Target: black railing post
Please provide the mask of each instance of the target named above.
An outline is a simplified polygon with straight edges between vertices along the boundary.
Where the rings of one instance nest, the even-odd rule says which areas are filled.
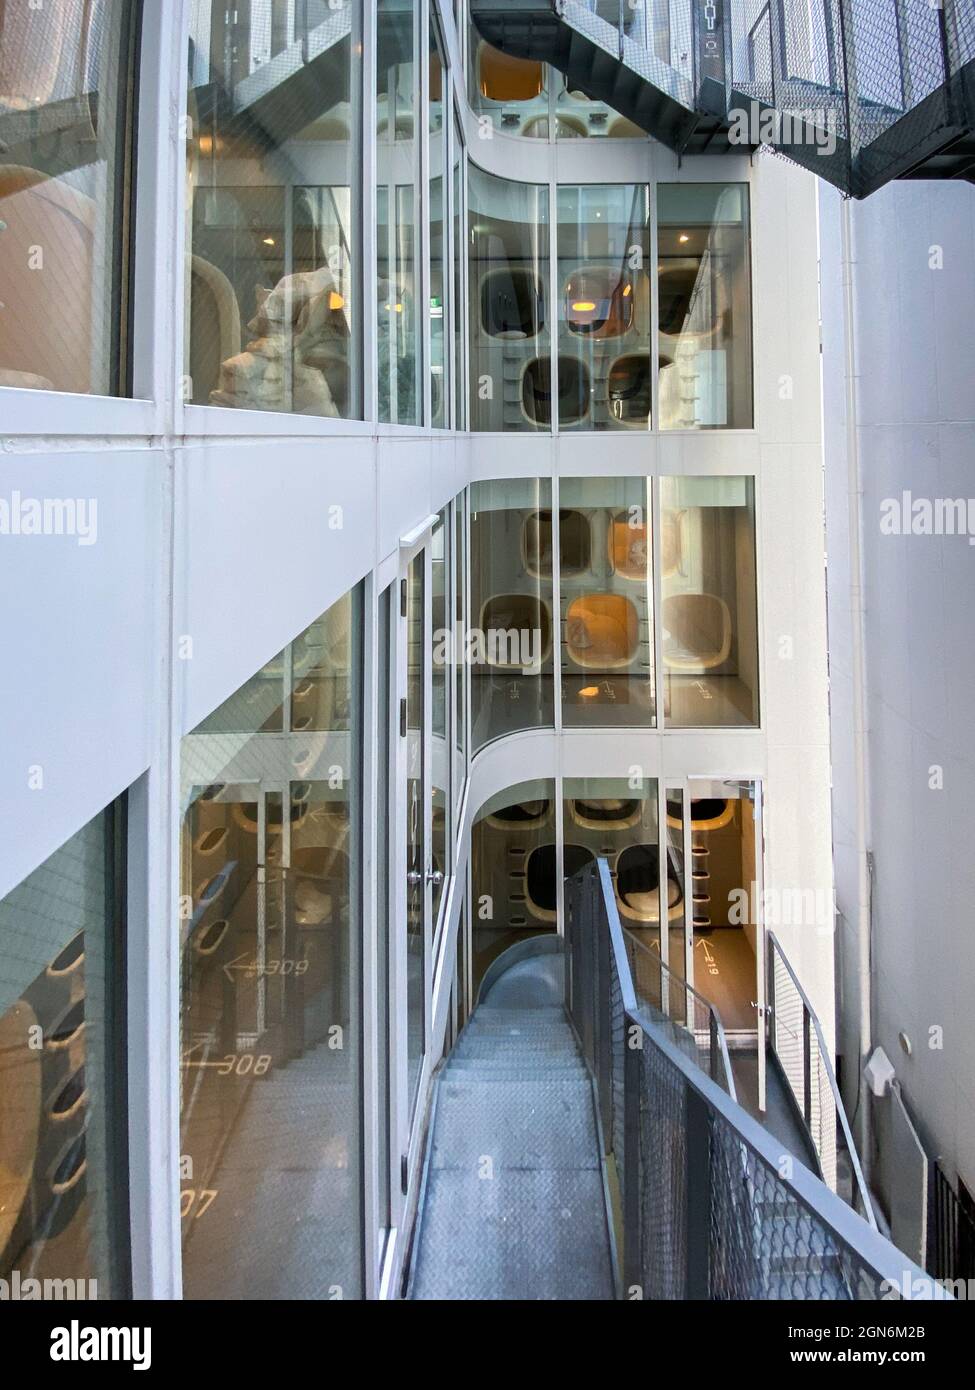
[[[597,940],[597,994],[596,998],[597,1018],[597,1066],[596,1073],[600,1114],[605,1146],[610,1145],[612,1118],[612,1032],[610,997],[610,946],[609,927],[604,904],[600,903],[601,909],[596,920]]]
[[[631,1044],[637,1039],[643,1044],[642,1031],[624,1013],[624,1073],[623,1198],[623,1251],[624,1299],[648,1298],[652,1291],[646,1288],[646,1274],[644,1269],[641,1206],[641,1112],[643,1077],[643,1048]]]
[[[685,1299],[708,1302],[711,1295],[711,1112],[706,1102],[690,1084],[685,1084],[686,1172],[685,1177],[687,1262],[685,1273]]]
[[[803,1111],[807,1129],[812,1133],[812,1060],[811,1037],[811,1020],[808,1008],[804,1004],[803,1009],[802,1044],[803,1050]]]

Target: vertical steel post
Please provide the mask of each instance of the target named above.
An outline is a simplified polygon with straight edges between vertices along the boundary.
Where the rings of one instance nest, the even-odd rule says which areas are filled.
[[[646,1287],[643,1254],[643,1235],[641,1213],[641,1092],[643,1080],[643,1048],[631,1046],[633,1023],[624,1014],[624,1133],[623,1156],[623,1261],[625,1298],[647,1297],[650,1291]]]
[[[803,1104],[805,1122],[811,1134],[812,1108],[811,1069],[812,1056],[811,1051],[811,1023],[809,1009],[804,1004],[803,1011],[802,1046],[803,1050]]]
[[[685,1296],[688,1300],[707,1301],[710,1297],[711,1125],[711,1112],[706,1102],[691,1085],[685,1083],[686,1165],[685,1182],[687,1263],[685,1273]]]

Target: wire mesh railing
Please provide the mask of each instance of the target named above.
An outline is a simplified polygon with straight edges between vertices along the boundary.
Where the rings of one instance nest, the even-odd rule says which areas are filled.
[[[719,1016],[713,1006],[683,979],[662,963],[659,953],[624,928],[623,939],[637,998],[661,1029],[680,1049],[733,1098],[737,1098],[725,1033]]]
[[[835,1192],[838,1188],[839,1142],[841,1138],[852,1173],[853,1203],[873,1226],[877,1224],[819,1019],[774,932],[767,931],[767,1045],[776,1056],[817,1153],[824,1181]]]
[[[632,962],[643,963],[621,928],[608,864],[602,858],[566,882],[567,1005],[597,1085],[605,1149],[616,1168],[622,1202],[623,1296],[629,1299],[804,1299],[861,1300],[946,1297],[938,1285],[798,1162],[784,1163],[780,1147],[678,1042],[679,1023],[644,997],[647,978],[638,988]]]

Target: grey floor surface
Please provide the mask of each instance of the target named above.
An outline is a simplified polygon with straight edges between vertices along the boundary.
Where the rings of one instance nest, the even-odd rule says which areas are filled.
[[[426,1180],[415,1245],[409,1297],[419,1300],[607,1300],[614,1296],[613,1259],[607,1222],[601,1161],[590,1079],[562,1006],[561,957],[543,956],[517,963],[498,980],[472,1016],[446,1064],[439,1083]]]

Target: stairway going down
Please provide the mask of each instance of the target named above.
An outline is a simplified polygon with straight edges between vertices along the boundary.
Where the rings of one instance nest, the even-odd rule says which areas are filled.
[[[592,1081],[563,1008],[562,955],[548,954],[521,959],[499,975],[470,1019],[439,1076],[431,1113],[431,1128],[407,1297],[418,1300],[606,1300],[615,1298],[613,1250]]]

